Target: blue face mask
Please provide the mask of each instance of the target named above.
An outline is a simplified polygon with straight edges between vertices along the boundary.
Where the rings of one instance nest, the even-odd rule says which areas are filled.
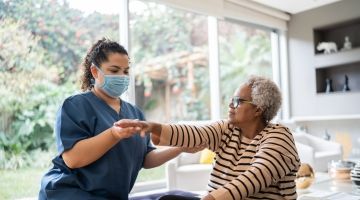
[[[108,95],[114,98],[116,98],[123,94],[128,88],[129,82],[129,76],[125,75],[105,75],[102,70],[97,67],[96,67],[102,74],[104,77],[104,81],[101,85],[97,84],[95,85],[101,89]]]

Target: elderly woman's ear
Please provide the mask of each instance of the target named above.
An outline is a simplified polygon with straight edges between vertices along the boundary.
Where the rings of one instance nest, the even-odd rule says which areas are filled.
[[[256,109],[255,114],[256,117],[260,116],[261,117],[263,113],[263,110],[259,107],[257,105]]]

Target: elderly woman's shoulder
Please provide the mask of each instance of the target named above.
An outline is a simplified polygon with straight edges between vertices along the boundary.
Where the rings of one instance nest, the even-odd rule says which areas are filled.
[[[267,126],[264,130],[264,131],[266,134],[277,133],[281,133],[287,135],[292,135],[291,130],[287,127],[283,125],[278,123],[276,124],[270,124],[272,123],[268,124]]]
[[[290,130],[290,129],[283,125],[279,124],[268,124],[268,126],[264,129],[260,142],[269,141],[267,140],[276,141],[276,143],[292,144],[293,146],[293,140],[294,142],[293,136]]]

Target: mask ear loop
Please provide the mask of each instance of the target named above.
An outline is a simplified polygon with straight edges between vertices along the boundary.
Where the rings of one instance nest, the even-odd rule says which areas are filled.
[[[103,83],[100,85],[97,86],[100,87],[100,88],[104,86],[105,82],[105,77],[103,72],[97,65],[92,62],[92,63],[91,67],[95,67],[98,71],[99,72],[103,75],[104,79]],[[92,78],[92,83],[95,87],[96,83],[95,78],[93,80]]]
[[[92,63],[91,67],[95,67],[96,69],[102,73],[102,71],[97,65],[92,62]]]

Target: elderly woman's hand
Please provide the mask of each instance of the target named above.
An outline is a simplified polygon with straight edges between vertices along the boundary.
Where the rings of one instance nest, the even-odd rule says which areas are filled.
[[[128,138],[137,133],[140,131],[141,131],[141,127],[135,126],[123,127],[125,128],[118,126],[112,126],[110,129],[112,135],[115,139],[119,139],[119,140],[123,139]]]
[[[114,126],[123,128],[127,128],[132,127],[137,128],[138,131],[140,131],[141,136],[144,137],[146,132],[149,131],[151,131],[151,124],[145,121],[140,121],[136,119],[123,119],[114,123]]]
[[[140,121],[136,119],[122,119],[124,120],[120,120],[114,123],[114,126],[123,127],[121,128],[134,127],[140,127],[140,134],[143,138],[147,133],[151,132],[152,134],[152,140],[155,145],[159,144],[160,140],[160,137],[162,128],[161,124],[152,122],[144,121]]]

